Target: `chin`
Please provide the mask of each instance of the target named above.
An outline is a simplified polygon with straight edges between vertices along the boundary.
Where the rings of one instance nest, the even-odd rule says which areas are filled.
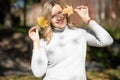
[[[67,26],[65,26],[60,26],[57,28],[63,28]]]
[[[63,28],[67,26],[67,24],[56,24],[51,26],[58,28]]]
[[[59,25],[58,28],[62,28],[66,27],[66,24],[62,24],[64,25]]]

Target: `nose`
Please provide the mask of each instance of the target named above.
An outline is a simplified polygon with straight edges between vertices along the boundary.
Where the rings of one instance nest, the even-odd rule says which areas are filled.
[[[65,15],[64,17],[64,14],[58,14],[57,19],[60,20],[64,19]]]

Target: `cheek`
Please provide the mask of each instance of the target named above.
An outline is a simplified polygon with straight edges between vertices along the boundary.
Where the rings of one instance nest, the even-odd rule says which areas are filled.
[[[51,24],[54,25],[56,21],[56,19],[51,19]]]

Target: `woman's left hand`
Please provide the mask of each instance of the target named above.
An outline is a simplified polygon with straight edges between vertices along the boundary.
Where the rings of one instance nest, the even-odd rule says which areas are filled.
[[[88,22],[90,19],[88,8],[87,6],[78,6],[74,9],[78,14],[85,23],[89,23]]]

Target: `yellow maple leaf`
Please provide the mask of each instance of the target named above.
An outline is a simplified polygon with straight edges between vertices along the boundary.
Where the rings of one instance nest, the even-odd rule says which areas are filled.
[[[68,5],[65,6],[67,7],[63,9],[63,14],[68,14],[69,17],[72,13],[73,15],[73,7]]]
[[[44,28],[48,26],[48,20],[46,20],[44,16],[41,16],[37,18],[37,24],[42,28]]]

